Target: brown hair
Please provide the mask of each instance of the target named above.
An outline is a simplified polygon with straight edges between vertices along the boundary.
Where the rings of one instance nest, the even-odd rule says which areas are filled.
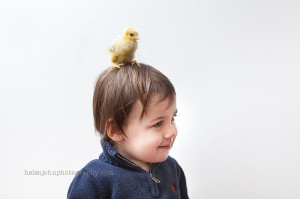
[[[94,92],[93,103],[93,110],[95,130],[99,132],[102,138],[112,144],[114,143],[107,134],[107,125],[109,120],[114,122],[123,134],[123,126],[127,120],[127,118],[130,113],[134,103],[138,100],[142,102],[143,109],[140,120],[146,112],[147,105],[152,95],[157,93],[161,96],[159,102],[163,101],[168,98],[172,99],[176,95],[174,87],[168,78],[156,69],[148,65],[140,63],[140,68],[136,65],[127,64],[120,67],[122,68],[107,69],[101,73],[96,83]]]

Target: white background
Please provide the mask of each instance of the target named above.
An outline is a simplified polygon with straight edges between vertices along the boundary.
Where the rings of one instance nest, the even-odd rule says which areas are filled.
[[[141,38],[135,60],[154,66],[170,78],[177,91],[178,111],[177,123],[180,133],[170,154],[178,160],[186,174],[190,198],[215,199],[300,199],[300,41],[300,1],[259,0],[237,1],[212,0],[198,1],[141,1],[51,0],[43,1],[5,0],[0,3],[0,151],[1,157],[0,198],[66,198],[68,188],[74,176],[70,175],[52,176],[35,176],[25,175],[25,171],[37,170],[54,171],[77,171],[91,160],[97,158],[102,151],[98,137],[93,129],[92,99],[95,80],[100,72],[111,65],[107,51],[109,44],[126,27],[130,26],[139,30]]]

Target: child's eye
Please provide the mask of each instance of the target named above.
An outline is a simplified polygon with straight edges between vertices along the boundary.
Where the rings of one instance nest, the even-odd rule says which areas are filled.
[[[158,127],[162,125],[162,121],[159,122],[154,125],[154,127]]]
[[[172,121],[175,121],[175,117],[178,115],[174,115],[172,118]]]

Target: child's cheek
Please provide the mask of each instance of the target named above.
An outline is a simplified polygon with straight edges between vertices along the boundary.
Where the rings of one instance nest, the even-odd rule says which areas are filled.
[[[160,145],[162,140],[161,141],[160,136],[156,135],[154,135],[146,139],[148,140],[147,143],[147,148],[151,150],[156,150],[159,145]]]

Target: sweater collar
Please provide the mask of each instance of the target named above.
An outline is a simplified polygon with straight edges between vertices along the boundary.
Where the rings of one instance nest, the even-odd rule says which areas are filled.
[[[129,160],[123,156],[110,144],[107,141],[101,140],[101,144],[103,151],[98,158],[104,162],[117,166],[124,167],[130,169],[136,169],[140,170],[140,169],[144,170],[139,166],[137,165],[133,162]]]

